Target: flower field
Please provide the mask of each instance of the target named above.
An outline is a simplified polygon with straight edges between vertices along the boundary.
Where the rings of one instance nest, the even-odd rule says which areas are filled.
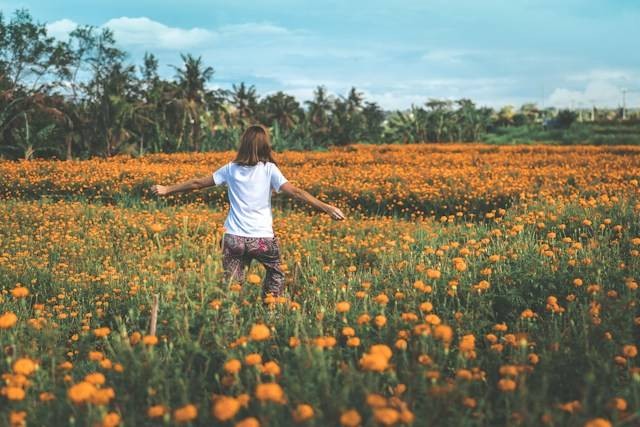
[[[0,425],[152,426],[156,425],[311,426],[441,425],[446,426],[640,426],[640,308],[638,301],[640,270],[640,148],[616,146],[602,147],[496,146],[470,145],[357,146],[315,153],[284,152],[276,157],[287,179],[343,209],[348,219],[339,222],[296,205],[280,194],[274,196],[274,228],[281,242],[288,298],[259,300],[263,268],[254,262],[245,283],[223,283],[220,244],[227,207],[225,190],[216,188],[159,199],[149,193],[152,183],[170,183],[208,174],[233,157],[233,153],[151,155],[140,159],[117,157],[109,160],[0,162]],[[154,294],[159,300],[156,334],[150,333]]]

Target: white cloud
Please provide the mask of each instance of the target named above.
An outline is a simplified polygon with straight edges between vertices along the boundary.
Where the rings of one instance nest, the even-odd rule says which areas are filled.
[[[103,26],[112,29],[118,42],[126,46],[137,46],[145,48],[176,49],[181,49],[192,48],[202,46],[211,41],[215,34],[210,31],[205,29],[195,27],[190,29],[185,29],[168,26],[145,17],[134,18],[124,17],[108,20]]]
[[[145,17],[128,17],[125,16],[111,19],[99,27],[107,27],[113,30],[117,42],[125,47],[137,47],[147,49],[177,50],[186,49],[209,48],[219,43],[226,43],[230,40],[243,41],[251,41],[258,37],[290,36],[295,33],[285,28],[268,23],[247,23],[223,26],[216,30],[210,30],[196,27],[190,28],[172,27]],[[47,25],[48,32],[53,36],[63,39],[79,24],[69,19],[62,19],[51,23]]]
[[[67,19],[62,19],[47,24],[46,26],[48,35],[52,36],[58,39],[66,39],[69,33],[75,29],[78,24],[71,20]]]
[[[421,57],[422,59],[430,62],[450,64],[458,64],[463,62],[463,58],[471,54],[476,53],[475,51],[458,49],[434,49],[429,51]]]
[[[567,76],[566,80],[577,82],[588,82],[596,80],[599,81],[610,81],[625,82],[633,80],[637,80],[640,78],[640,74],[628,70],[616,69],[594,69],[581,73],[575,73]]]
[[[239,35],[243,36],[252,35],[289,35],[293,33],[286,28],[267,23],[244,23],[242,24],[227,25],[219,28],[218,33],[222,35],[232,36]]]
[[[640,104],[640,87],[634,85],[640,75],[631,71],[610,69],[595,69],[579,74],[569,75],[566,80],[571,83],[583,83],[583,88],[574,88],[560,87],[555,89],[548,98],[547,104],[561,108],[597,106],[613,108],[622,106],[622,89],[628,90],[626,97],[627,105],[632,107]]]

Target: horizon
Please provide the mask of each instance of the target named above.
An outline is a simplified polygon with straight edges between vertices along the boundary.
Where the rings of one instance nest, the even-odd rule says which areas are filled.
[[[361,1],[346,5],[338,2],[307,3],[302,7],[292,1],[256,2],[218,6],[225,2],[186,1],[178,8],[165,1],[111,2],[99,1],[90,8],[76,0],[68,0],[56,5],[41,1],[0,1],[0,9],[6,20],[10,20],[17,9],[27,9],[36,21],[46,23],[49,34],[62,41],[78,24],[112,28],[119,47],[128,53],[127,62],[140,66],[144,52],[154,53],[159,61],[161,78],[173,79],[175,72],[170,65],[181,65],[180,53],[191,53],[216,70],[208,87],[229,89],[240,82],[255,86],[261,97],[282,90],[302,102],[311,98],[314,89],[322,84],[334,95],[345,95],[352,86],[387,111],[408,109],[423,104],[429,99],[470,99],[478,105],[496,108],[534,103],[540,108],[617,108],[622,106],[622,90],[627,88],[626,107],[634,111],[640,104],[640,59],[629,54],[640,32],[635,24],[640,21],[640,5],[628,0],[612,2],[571,0],[558,5],[546,0],[537,2],[521,1],[501,5],[495,0],[478,5],[469,0],[460,1],[453,5],[441,0],[431,1],[426,4],[404,1],[392,6],[377,1],[369,8],[359,7]]]

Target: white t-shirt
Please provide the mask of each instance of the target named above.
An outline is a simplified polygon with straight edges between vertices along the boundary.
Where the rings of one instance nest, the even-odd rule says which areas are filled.
[[[271,203],[271,188],[280,193],[280,186],[288,181],[273,162],[259,162],[253,166],[244,166],[231,162],[216,170],[213,174],[214,185],[227,185],[230,204],[230,210],[224,224],[227,233],[235,235],[250,237],[273,237]]]

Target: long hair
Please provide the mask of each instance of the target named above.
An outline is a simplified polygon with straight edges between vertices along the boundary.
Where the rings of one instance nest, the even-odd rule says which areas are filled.
[[[245,166],[253,166],[260,162],[269,162],[276,163],[273,157],[268,129],[261,125],[257,124],[248,127],[241,136],[240,143],[236,157],[233,161],[234,163]]]

